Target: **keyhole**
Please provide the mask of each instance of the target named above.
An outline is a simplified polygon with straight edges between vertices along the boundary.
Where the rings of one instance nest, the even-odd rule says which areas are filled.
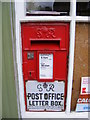
[[[30,71],[30,75],[31,77],[31,73]]]

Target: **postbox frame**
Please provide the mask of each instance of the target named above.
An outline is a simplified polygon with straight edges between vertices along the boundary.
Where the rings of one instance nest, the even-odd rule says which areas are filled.
[[[36,53],[35,57],[37,56],[37,60],[36,64],[37,66],[37,70],[36,70],[38,74],[37,79],[38,82],[50,82],[59,81],[63,81],[65,82],[64,99],[65,97],[64,104],[64,110],[62,111],[65,111],[66,107],[66,103],[67,87],[67,68],[68,60],[67,56],[69,55],[69,25],[71,25],[67,22],[68,23],[59,22],[55,23],[57,22],[46,22],[42,23],[38,22],[32,23],[33,22],[25,23],[22,22],[21,25],[21,31],[22,35],[21,33],[22,39],[22,57],[23,55],[22,59],[25,59],[23,58],[27,59],[27,56],[23,56],[25,51],[27,52],[25,53],[30,52],[33,51],[31,52],[37,51],[37,54]],[[52,53],[53,55],[53,79],[39,79],[39,53],[47,54],[48,53]],[[38,26],[33,30],[36,31],[36,28],[40,27],[44,28],[42,26],[44,25],[45,27],[49,26],[51,28],[55,27],[56,29],[57,27],[57,25],[62,28],[64,29],[64,34],[65,36],[60,38],[61,34],[62,35],[61,33],[59,37],[58,34],[56,34],[55,38],[49,37],[51,38],[46,39],[46,38],[44,35],[42,38],[38,39],[36,34],[35,36],[29,37],[31,38],[26,37],[31,33],[26,33],[24,29],[28,28],[27,29],[27,31],[32,30],[30,27],[33,26]],[[58,54],[64,53],[65,55],[65,60],[63,59],[66,65],[65,64],[66,68],[65,71],[66,71],[64,76],[60,78],[61,77],[55,79],[54,77],[55,75],[55,56],[58,51],[60,53]],[[32,48],[31,41],[36,42],[37,40],[37,44],[39,40],[40,41],[44,41],[42,42],[46,41],[50,41],[51,44],[54,41],[59,41],[59,43],[58,42],[59,48],[57,49],[56,47],[52,49],[50,48],[46,49],[44,48],[40,48],[40,45],[38,44],[38,48],[37,50],[35,45],[33,49]],[[27,108],[26,92],[26,86],[25,81],[31,80],[29,81],[34,80],[35,82],[36,77],[35,79],[31,79],[30,77],[30,79],[26,77],[26,79],[24,76],[23,80],[24,78],[24,91],[25,103],[25,107],[26,111],[28,111]],[[23,68],[23,75],[24,73],[27,68],[26,66],[25,71],[23,66]],[[28,62],[25,60],[24,60],[22,64],[23,64],[24,67],[24,63]],[[24,42],[24,40],[26,40],[27,38],[28,42]],[[34,112],[34,110],[30,110],[30,112]],[[62,39],[62,42],[60,42],[61,41]],[[63,73],[62,70],[61,72]],[[57,33],[57,29],[56,32]],[[59,60],[58,62],[60,62]],[[54,27],[51,27],[52,26]],[[34,37],[36,38],[33,38]],[[29,45],[31,46],[28,46]]]

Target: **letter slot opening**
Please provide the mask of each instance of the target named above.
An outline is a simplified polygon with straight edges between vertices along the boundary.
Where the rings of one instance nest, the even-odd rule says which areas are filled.
[[[60,40],[31,40],[31,50],[59,50],[60,48]]]

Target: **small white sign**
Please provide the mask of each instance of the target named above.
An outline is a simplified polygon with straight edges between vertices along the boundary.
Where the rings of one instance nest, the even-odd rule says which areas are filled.
[[[83,111],[87,112],[85,111],[89,112],[90,110],[90,86],[89,88],[90,84],[90,77],[82,77],[81,84],[81,92],[77,101],[76,111],[78,112],[82,111],[85,112]]]
[[[42,79],[53,79],[53,54],[39,54],[39,78]]]
[[[83,95],[90,94],[90,77],[82,77],[81,84],[81,95]]]
[[[27,81],[26,84],[26,92],[27,106],[27,110],[40,111],[45,111],[43,110],[50,111],[63,111],[64,109],[64,95],[65,83],[63,81],[57,82],[59,81],[51,82],[43,82],[31,81]]]

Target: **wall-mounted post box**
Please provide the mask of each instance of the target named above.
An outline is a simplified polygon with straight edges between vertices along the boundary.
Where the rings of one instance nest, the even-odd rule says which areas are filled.
[[[23,70],[24,90],[25,102],[26,110],[29,111],[64,111],[65,109],[66,98],[67,88],[67,71],[68,62],[69,46],[69,23],[54,23],[56,22],[49,23],[51,22],[47,23],[41,22],[43,23],[22,23],[21,26],[22,46],[22,66]]]

